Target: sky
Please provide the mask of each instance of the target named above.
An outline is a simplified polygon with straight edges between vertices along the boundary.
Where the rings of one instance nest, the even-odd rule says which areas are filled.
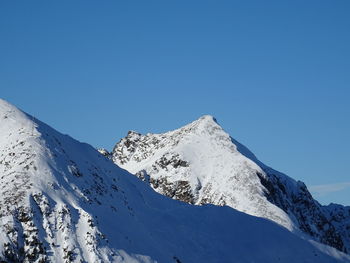
[[[264,163],[298,180],[304,181],[317,199],[323,204],[333,202],[350,205],[350,93],[350,0],[326,1],[322,0],[230,1],[181,0],[171,1],[92,1],[88,0],[60,1],[0,1],[0,97],[8,101],[64,133],[96,147],[112,148],[130,130],[158,133],[178,128],[206,114],[214,115],[221,126],[233,137],[248,147]]]

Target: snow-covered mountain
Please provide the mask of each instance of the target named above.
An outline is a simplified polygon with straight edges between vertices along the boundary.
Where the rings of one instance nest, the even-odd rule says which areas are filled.
[[[61,134],[50,127],[26,114],[1,99],[0,102],[0,262],[141,262],[178,263],[201,262],[267,262],[350,262],[350,257],[330,247],[298,237],[272,221],[245,214],[231,208],[210,205],[194,206],[162,196],[136,177],[121,169],[89,145],[77,141],[66,135]]]
[[[157,192],[172,198],[198,205],[211,204],[222,206],[226,205],[248,214],[272,220],[297,234],[306,234],[320,242],[334,247],[345,252],[350,251],[350,208],[342,207],[324,207],[314,200],[304,184],[268,167],[261,162],[244,146],[232,138],[224,131],[213,117],[207,115],[179,129],[162,134],[151,134],[143,135],[132,131],[116,145],[111,154],[106,151],[102,153],[112,159],[116,164],[150,184]]]

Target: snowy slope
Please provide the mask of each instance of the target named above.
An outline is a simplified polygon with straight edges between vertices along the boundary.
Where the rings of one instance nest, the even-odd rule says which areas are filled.
[[[227,207],[218,207],[210,205],[194,206],[167,198],[154,192],[149,186],[132,175],[116,166],[90,146],[76,141],[70,137],[59,133],[38,120],[33,121],[31,117],[1,99],[0,102],[0,262],[7,262],[191,262],[350,262],[349,257],[332,248],[302,239],[270,221],[247,215]]]
[[[345,252],[350,250],[349,231],[338,231],[339,227],[332,223],[322,207],[314,200],[303,183],[292,179],[268,167],[262,163],[245,147],[233,139],[221,128],[213,117],[207,115],[179,129],[162,134],[152,134],[142,135],[136,132],[131,132],[117,144],[111,153],[101,152],[112,159],[116,164],[134,174],[151,185],[158,192],[172,198],[199,205],[203,204],[226,205],[248,214],[269,219],[296,233],[303,233],[311,236],[316,240],[334,247]]]

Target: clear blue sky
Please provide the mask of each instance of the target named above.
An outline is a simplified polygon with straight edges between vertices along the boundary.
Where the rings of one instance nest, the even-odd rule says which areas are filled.
[[[177,128],[205,114],[214,115],[222,126],[235,138],[251,149],[263,162],[295,178],[306,182],[308,186],[318,185],[316,196],[322,203],[337,202],[350,205],[350,103],[350,0],[270,1],[193,1],[189,0],[163,1],[3,1],[0,6],[0,96],[59,130],[96,147],[110,148],[131,129],[141,132],[162,132]]]

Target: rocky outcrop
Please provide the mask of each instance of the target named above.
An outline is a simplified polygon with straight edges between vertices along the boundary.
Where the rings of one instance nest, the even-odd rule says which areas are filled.
[[[0,263],[87,262],[149,263],[162,262],[251,262],[274,263],[281,262],[292,263],[296,262],[317,263],[350,262],[350,258],[332,248],[314,244],[291,233],[274,223],[245,214],[226,207],[208,206],[194,206],[167,198],[154,192],[149,186],[126,171],[120,168],[89,145],[81,143],[66,135],[61,134],[45,124],[36,120],[0,99]],[[190,194],[193,184],[188,180],[170,180],[164,177],[153,178],[146,173],[139,173],[140,178],[172,197],[194,203],[200,197]],[[154,171],[176,171],[189,169],[191,164],[179,155],[169,154],[155,162]]]
[[[114,162],[148,183],[158,192],[171,198],[198,205],[211,204],[222,206],[226,205],[252,215],[270,219],[295,232],[300,231],[323,243],[334,247],[345,252],[350,251],[349,233],[348,224],[350,218],[346,209],[334,210],[325,208],[313,199],[304,183],[295,180],[263,164],[244,146],[232,138],[221,128],[212,116],[203,116],[198,120],[179,129],[162,134],[152,134],[142,135],[133,131],[117,143],[110,155]]]

